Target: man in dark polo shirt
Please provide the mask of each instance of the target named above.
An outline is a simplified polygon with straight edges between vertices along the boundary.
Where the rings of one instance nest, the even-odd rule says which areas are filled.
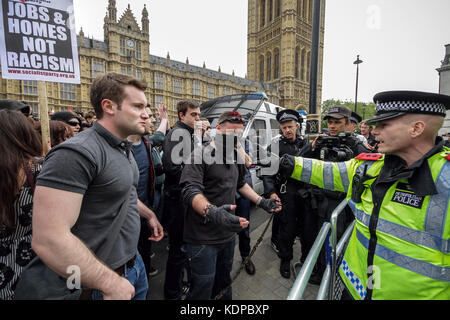
[[[237,216],[232,212],[236,209],[235,200],[236,191],[268,212],[277,212],[281,210],[281,203],[275,199],[263,199],[246,183],[245,178],[246,169],[244,160],[235,149],[234,141],[243,129],[243,123],[241,115],[235,111],[227,111],[220,116],[216,127],[217,133],[213,141],[206,145],[200,153],[196,150],[192,153],[191,164],[186,164],[181,175],[180,184],[183,188],[183,199],[188,209],[185,215],[184,224],[184,235],[185,247],[191,272],[191,283],[187,299],[191,300],[206,299],[212,299],[231,284],[231,272],[233,260],[236,233],[247,227],[249,223],[247,219]],[[232,296],[231,287],[223,294],[223,299],[230,300]]]
[[[32,247],[39,257],[52,269],[63,277],[68,277],[67,271],[69,266],[78,266],[81,273],[81,286],[94,289],[91,299],[145,299],[148,287],[147,279],[142,259],[137,251],[141,216],[147,219],[152,232],[151,240],[158,241],[163,237],[163,230],[154,213],[138,200],[136,190],[138,182],[139,171],[130,148],[132,144],[125,139],[131,134],[143,134],[148,116],[145,110],[147,100],[144,94],[146,84],[134,78],[114,73],[110,73],[96,78],[92,84],[90,98],[98,119],[91,128],[51,150],[47,155],[41,174],[37,180],[34,200],[33,217],[33,234]],[[102,262],[95,255],[107,238],[111,224],[125,201],[129,193],[129,203],[125,219],[108,257]]]

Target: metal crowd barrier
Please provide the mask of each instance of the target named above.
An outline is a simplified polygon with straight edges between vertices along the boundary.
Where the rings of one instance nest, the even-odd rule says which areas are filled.
[[[323,224],[323,225],[305,261],[287,298],[287,300],[301,300],[304,292],[305,291],[310,277],[317,260],[322,247],[328,235],[331,228],[331,224],[327,222]],[[295,270],[295,264],[294,267]]]
[[[354,226],[355,220],[350,224],[340,239],[339,243],[337,243],[337,220],[347,204],[345,198],[333,211],[331,217],[330,222],[325,222],[322,227],[297,277],[296,274],[296,267],[302,263],[298,262],[293,267],[296,280],[286,300],[301,300],[305,291],[312,272],[324,243],[327,241],[331,250],[331,255],[324,272],[316,299],[319,300],[332,300],[339,299],[340,293],[338,268],[342,258],[345,248]]]

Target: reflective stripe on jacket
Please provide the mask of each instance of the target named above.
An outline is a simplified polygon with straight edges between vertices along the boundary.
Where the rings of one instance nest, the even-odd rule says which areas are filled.
[[[427,159],[429,168],[438,193],[427,196],[420,196],[404,187],[408,185],[408,179],[398,179],[388,188],[380,203],[375,203],[371,188],[384,165],[384,157],[376,161],[368,161],[353,159],[347,162],[335,163],[297,157],[294,170],[291,177],[326,189],[346,192],[348,202],[356,218],[356,223],[351,235],[339,272],[347,288],[355,299],[365,299],[369,282],[372,299],[435,299],[450,300],[450,209],[449,205],[450,193],[450,162],[445,157],[449,154],[450,149],[444,147],[444,152],[438,152]],[[360,203],[351,200],[353,177],[359,170],[363,170],[366,165],[366,173],[374,178],[365,181]],[[369,227],[374,210],[378,210],[375,233],[376,237],[372,266],[368,269],[369,244],[371,235]]]

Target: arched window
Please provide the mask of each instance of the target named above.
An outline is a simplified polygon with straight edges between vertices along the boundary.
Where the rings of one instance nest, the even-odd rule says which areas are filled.
[[[269,0],[268,16],[268,21],[271,22],[273,17],[273,0]]]
[[[267,70],[266,81],[270,81],[271,80],[272,64],[272,57],[271,53],[268,53],[267,56],[267,67],[266,65]]]
[[[303,82],[305,79],[305,62],[306,56],[305,58],[306,52],[305,54],[305,49],[302,49],[301,54],[301,65],[300,74],[300,78]]]
[[[294,76],[297,80],[299,77],[299,51],[300,51],[299,47],[296,47],[295,51],[294,64]]]
[[[274,54],[274,79],[278,79],[279,77],[279,73],[280,57],[278,49],[275,49]]]
[[[302,0],[303,1],[302,14],[303,20],[306,20],[307,14],[306,16],[306,12],[307,4],[308,0]],[[310,1],[312,0],[309,0]]]
[[[312,19],[313,3],[313,0],[309,0],[308,16],[308,21],[310,21],[311,23]]]
[[[311,59],[311,54],[312,53],[308,52],[307,57],[307,73],[306,78],[308,83],[310,80],[310,75]]]
[[[264,58],[262,55],[259,60],[259,81],[263,82],[264,80]]]
[[[261,28],[264,27],[265,23],[265,19],[266,7],[265,9],[266,4],[265,0],[261,0],[260,5],[260,24]]]
[[[281,13],[281,0],[276,0],[275,16],[275,17],[279,17]]]

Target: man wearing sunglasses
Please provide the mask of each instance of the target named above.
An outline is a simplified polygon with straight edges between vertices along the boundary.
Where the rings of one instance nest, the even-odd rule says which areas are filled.
[[[81,120],[76,115],[71,112],[56,112],[56,113],[52,115],[51,120],[57,120],[62,121],[71,126],[72,129],[75,135],[79,133],[81,128]]]
[[[217,133],[213,141],[203,146],[201,161],[197,158],[199,153],[193,152],[190,164],[186,164],[181,175],[180,184],[183,188],[183,200],[188,209],[185,214],[184,231],[185,250],[187,254],[191,273],[191,284],[187,299],[191,300],[208,299],[213,299],[224,289],[223,299],[228,300],[232,299],[231,287],[227,288],[231,283],[231,271],[233,262],[236,233],[248,227],[249,221],[234,214],[236,192],[247,198],[258,206],[270,213],[281,211],[281,203],[273,199],[263,199],[245,182],[245,161],[236,150],[238,136],[243,132],[243,121],[241,115],[235,111],[227,111],[220,116],[216,127]]]

